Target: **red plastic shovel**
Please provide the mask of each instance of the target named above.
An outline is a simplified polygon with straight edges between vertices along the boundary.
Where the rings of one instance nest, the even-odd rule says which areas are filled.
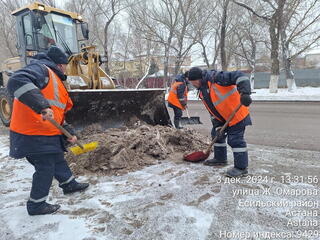
[[[220,135],[224,133],[223,132],[227,127],[229,123],[233,118],[242,105],[240,104],[239,104],[226,121],[224,125],[221,128],[218,133],[211,142],[206,151],[199,151],[188,154],[186,154],[183,156],[183,160],[191,162],[199,162],[205,160],[209,157],[212,147],[217,140]]]

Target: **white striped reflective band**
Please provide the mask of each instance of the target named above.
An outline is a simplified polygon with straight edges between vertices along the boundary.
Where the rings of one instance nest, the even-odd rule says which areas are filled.
[[[217,147],[225,147],[228,145],[225,143],[214,143],[214,146]]]
[[[58,81],[56,77],[50,68],[46,67],[48,68],[48,71],[51,76],[52,82],[53,80],[54,96],[54,100],[51,99],[47,99],[50,105],[53,106],[60,107],[58,108],[64,109],[66,108],[66,104],[61,103],[59,100],[59,94]]]
[[[54,100],[47,99],[47,100],[51,106],[55,106],[61,108],[61,109],[65,109],[66,108],[66,104],[64,104],[58,101]]]
[[[180,101],[184,101],[186,99],[183,98],[179,98]]]
[[[214,106],[217,106],[219,104],[235,92],[238,90],[235,88],[234,88],[228,92],[224,95],[221,94],[219,90],[218,90],[214,84],[212,84],[212,87],[218,96],[219,97],[218,101],[214,102],[213,101]]]
[[[236,82],[236,84],[237,84],[243,81],[249,81],[249,78],[246,76],[242,76],[238,78]]]
[[[45,201],[47,199],[48,195],[44,197],[39,199],[34,199],[30,197],[29,200],[30,201],[35,202],[33,203],[37,203]]]
[[[71,176],[68,180],[59,184],[61,186],[66,184],[70,182],[74,179],[74,176]]]
[[[232,151],[235,152],[247,152],[247,148],[245,147],[243,148],[232,148]]]
[[[18,99],[25,93],[31,90],[36,89],[38,88],[32,83],[27,83],[29,84],[26,84],[21,87],[14,92],[14,96]]]
[[[56,78],[54,74],[51,72],[52,80],[53,80],[54,92],[54,98],[55,100],[59,100],[59,96],[58,83]]]
[[[223,96],[214,84],[212,84],[212,86],[219,98],[222,99],[223,97]]]

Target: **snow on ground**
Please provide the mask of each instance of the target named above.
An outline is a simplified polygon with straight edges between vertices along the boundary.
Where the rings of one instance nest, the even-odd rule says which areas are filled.
[[[271,93],[270,94],[269,89],[256,89],[252,91],[256,92],[252,94],[253,101],[254,100],[265,100],[286,101],[320,101],[320,86],[319,88],[313,87],[298,87],[297,89],[292,92],[289,92],[288,89],[283,88],[279,88],[277,93]]]
[[[320,101],[320,87],[316,88],[317,87],[298,87],[297,89],[292,92],[289,92],[288,89],[284,88],[279,88],[277,93],[271,93],[270,94],[269,89],[254,89],[253,92],[255,92],[251,95],[253,99],[253,100],[260,101],[314,101]],[[188,100],[198,100],[197,92],[196,90],[194,91],[190,91],[188,94]]]
[[[67,240],[123,240],[154,240],[171,239],[180,240],[225,239],[262,239],[267,236],[271,239],[320,239],[319,231],[320,217],[319,207],[320,185],[319,167],[320,152],[293,150],[253,145],[249,146],[251,175],[237,183],[227,183],[223,173],[228,167],[215,168],[197,164],[182,162],[175,163],[167,161],[121,176],[81,176],[79,180],[91,182],[90,188],[85,192],[64,196],[58,186],[57,181],[53,183],[48,202],[62,204],[61,210],[53,215],[29,216],[26,211],[24,202],[28,199],[33,169],[24,159],[15,160],[8,157],[8,136],[0,136],[0,240],[28,239]],[[302,234],[306,229],[309,236],[288,237],[291,233]],[[270,237],[277,233],[278,238]],[[228,157],[232,159],[230,151]],[[288,182],[282,182],[283,178]]]

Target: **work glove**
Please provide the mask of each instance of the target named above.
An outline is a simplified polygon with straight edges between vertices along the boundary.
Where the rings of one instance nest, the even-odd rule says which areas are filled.
[[[64,128],[72,135],[75,136],[77,136],[76,133],[75,129],[70,125],[66,123],[65,123],[61,126]],[[63,137],[63,142],[66,147],[71,144],[69,143],[71,142],[69,142],[67,137],[64,134]]]
[[[249,94],[241,94],[240,100],[241,104],[247,107],[252,103],[252,100]]]
[[[227,134],[224,130],[221,134],[220,132],[221,126],[222,128],[223,123],[216,119],[212,117],[211,116],[211,121],[213,126],[211,132],[211,136],[213,140],[218,134],[218,138],[217,141],[224,139],[226,136]]]
[[[43,120],[54,119],[54,113],[52,109],[48,108],[44,109],[41,111],[41,112]]]
[[[225,131],[221,132],[220,133],[221,127],[218,127],[214,128],[214,126],[211,132],[212,139],[213,139],[217,136],[218,136],[217,141],[220,141],[224,139],[227,135],[227,133]]]
[[[76,132],[74,128],[73,129],[72,125],[65,123],[61,126],[64,128],[68,131],[71,135],[76,136]]]

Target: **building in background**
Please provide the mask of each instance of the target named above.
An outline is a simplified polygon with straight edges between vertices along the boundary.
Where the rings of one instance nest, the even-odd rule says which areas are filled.
[[[116,53],[113,59],[118,59],[113,61],[112,60],[110,68],[112,75],[116,77],[124,73],[128,73],[131,77],[138,78],[144,76],[146,72],[149,65],[150,60],[153,62],[159,72],[159,73],[163,73],[164,69],[164,63],[165,59],[164,56],[155,55],[150,58],[146,55],[138,56],[134,58],[130,59],[126,59],[120,54]],[[169,56],[169,65],[168,69],[169,75],[174,75],[175,63],[177,58],[174,56]],[[181,71],[184,71],[191,67],[191,57],[189,56],[184,59],[181,67]]]
[[[117,59],[110,62],[110,67],[112,77],[116,78],[119,85],[126,87],[134,87],[138,82],[146,73],[149,67],[149,75],[146,80],[145,87],[165,87],[166,81],[162,79],[164,76],[164,67],[165,57],[163,56],[156,55],[149,57],[145,55],[138,56],[130,59],[126,58],[120,53],[115,53],[112,59]],[[174,55],[169,57],[168,75],[170,78],[174,76],[175,67],[175,63],[177,59]],[[191,66],[191,57],[189,56],[184,59],[184,60],[181,66],[180,71],[181,72],[188,70]]]

